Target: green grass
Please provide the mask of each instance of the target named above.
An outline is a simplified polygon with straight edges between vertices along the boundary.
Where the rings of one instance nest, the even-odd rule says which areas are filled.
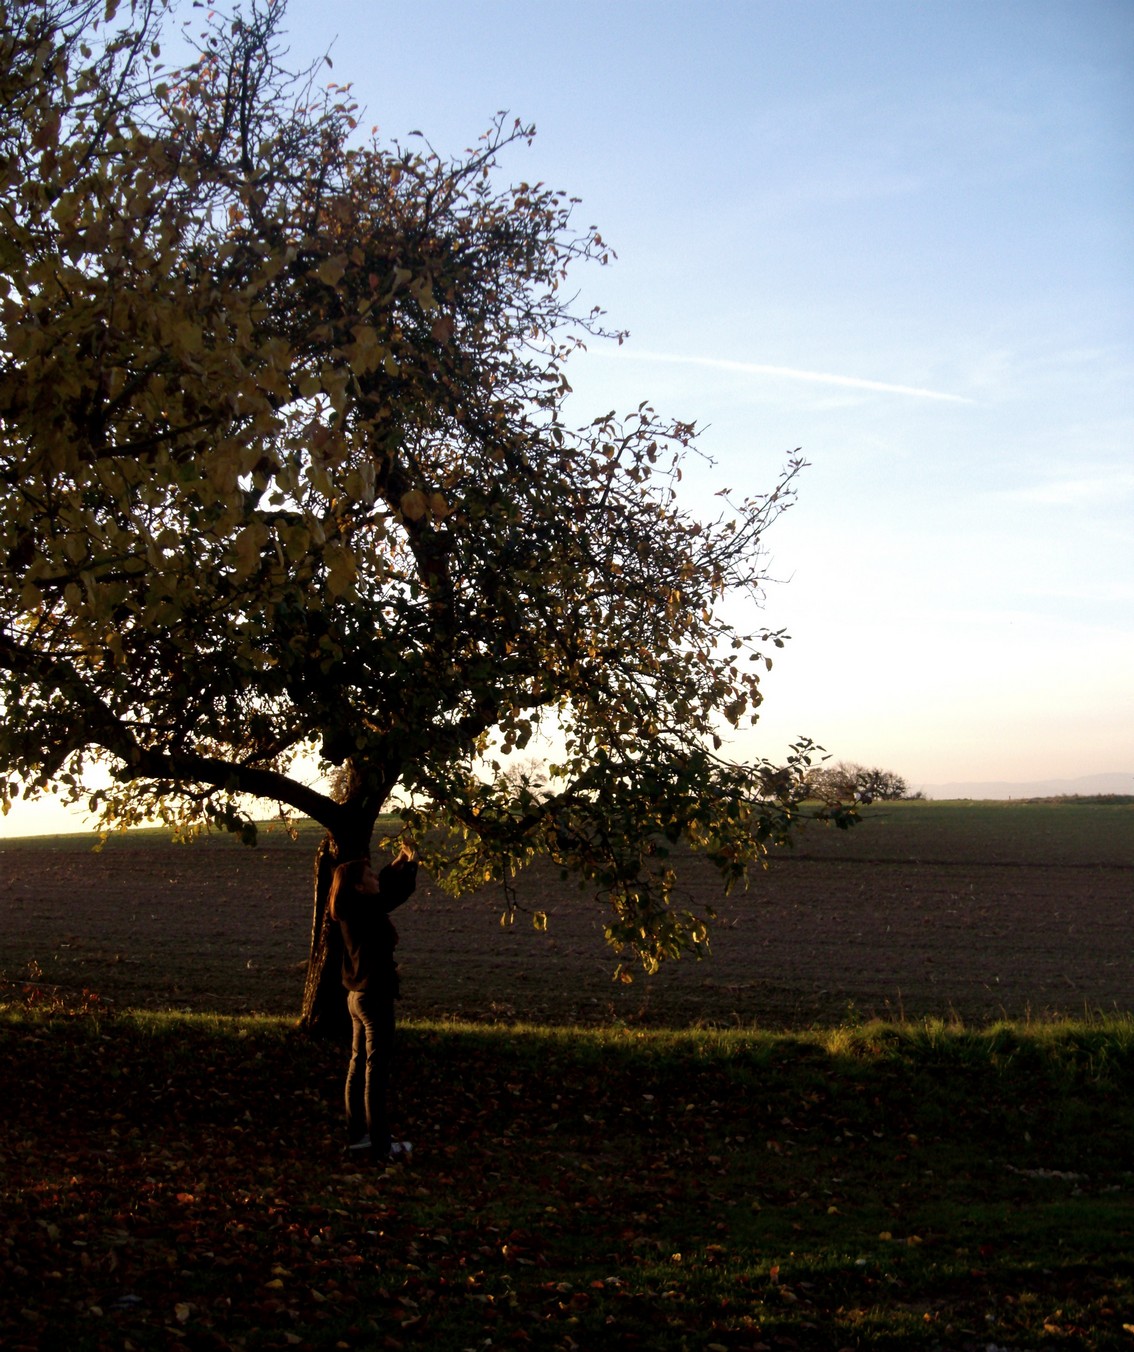
[[[905,860],[999,864],[1134,867],[1134,799],[1084,799],[941,801],[916,800],[874,804],[860,809],[860,822],[848,832],[806,827],[793,848],[802,856],[876,860]]]
[[[412,1168],[375,1173],[344,1162],[338,1139],[342,1052],[297,1038],[285,1021],[206,1016],[33,1013],[10,1007],[0,1019],[0,1067],[6,1092],[0,1213],[0,1344],[6,1348],[431,1348],[672,1348],[1130,1348],[1134,1311],[1134,1019],[966,1028],[955,1024],[869,1024],[800,1034],[555,1029],[423,1023],[402,1030],[397,1121],[417,1146]]]

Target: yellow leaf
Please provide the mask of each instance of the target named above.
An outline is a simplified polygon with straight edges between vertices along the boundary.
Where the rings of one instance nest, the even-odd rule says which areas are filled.
[[[330,286],[337,285],[346,271],[347,260],[345,256],[338,256],[323,260],[316,270],[316,274],[320,280]]]
[[[411,490],[402,496],[400,503],[400,509],[403,516],[409,521],[419,521],[430,507],[424,493],[418,490]]]
[[[327,585],[332,595],[336,597],[343,595],[349,591],[357,579],[357,567],[353,554],[336,542],[327,548],[325,558],[328,566]]]
[[[376,332],[371,326],[359,325],[353,331],[355,342],[346,350],[352,367],[356,372],[368,372],[374,370],[383,363],[388,354],[386,348],[382,345]]]
[[[236,571],[238,578],[243,579],[251,575],[258,563],[263,549],[269,539],[266,527],[260,521],[254,521],[243,528],[235,538]]]

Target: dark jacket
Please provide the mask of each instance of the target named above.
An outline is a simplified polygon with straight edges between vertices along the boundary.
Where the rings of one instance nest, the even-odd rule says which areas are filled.
[[[397,970],[394,953],[399,938],[389,914],[409,898],[416,885],[417,861],[403,861],[396,867],[387,865],[379,874],[379,892],[375,894],[344,889],[337,898],[336,907],[343,944],[342,982],[347,991],[365,991],[375,995],[396,998],[399,992]]]

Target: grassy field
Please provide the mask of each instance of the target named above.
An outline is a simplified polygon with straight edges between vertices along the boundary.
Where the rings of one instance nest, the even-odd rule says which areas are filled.
[[[1134,1318],[1134,1021],[984,1029],[882,1024],[807,1034],[569,1030],[414,1024],[402,1031],[397,1118],[416,1143],[411,1167],[364,1172],[344,1161],[337,1133],[342,1054],[298,1039],[281,1020],[177,1015],[29,1014],[9,1007],[0,1023],[4,1102],[0,1255],[0,1345],[11,1349],[362,1348],[730,1349],[1129,1349]]]
[[[861,809],[861,823],[849,832],[805,831],[794,851],[803,855],[865,859],[919,859],[949,862],[1083,866],[1134,866],[1134,797],[992,801],[970,800],[945,801],[917,800],[875,804]]]
[[[828,830],[825,826],[808,827],[789,851],[802,856],[873,857],[900,858],[934,854],[957,859],[1098,864],[1134,863],[1134,795],[1026,800],[906,800],[861,807],[859,826],[849,831]],[[151,827],[108,836],[100,849],[119,853],[138,846],[179,849],[202,847],[242,853],[248,849],[233,835],[221,832],[203,836],[191,845],[172,844],[167,829]],[[37,852],[45,847],[56,853],[88,855],[99,842],[94,833],[71,833],[62,835],[0,838],[0,852]],[[324,831],[318,824],[301,819],[292,840],[274,822],[261,825],[259,844],[283,848],[293,846],[303,854],[313,851]],[[395,832],[400,824],[394,816],[381,819],[377,830]]]
[[[517,923],[500,928],[508,900],[494,887],[455,901],[422,876],[413,902],[398,913],[405,1017],[571,1024],[805,1028],[863,1017],[962,1018],[966,1023],[1134,1010],[1134,946],[1128,942],[1134,881],[1134,804],[946,804],[913,802],[873,807],[850,833],[812,826],[753,877],[751,889],[724,897],[712,871],[683,860],[683,903],[719,911],[709,960],[672,964],[627,988],[611,982],[615,958],[603,943],[604,906],[544,865],[517,878]],[[101,853],[91,854],[91,837],[0,842],[0,978],[18,983],[32,970],[42,985],[74,993],[89,988],[116,1006],[285,1015],[298,1007],[309,940],[312,861],[318,830],[308,827],[296,842],[277,832],[252,851],[221,835],[183,847],[154,832],[112,838]],[[548,914],[547,932],[535,932],[524,909]]]
[[[551,937],[498,928],[498,897],[458,906],[426,893],[402,931],[416,1001],[406,1000],[396,1083],[396,1128],[416,1144],[411,1167],[365,1171],[344,1159],[339,1138],[344,1051],[298,1038],[286,1017],[208,1013],[240,999],[292,1009],[305,928],[312,837],[249,853],[222,839],[175,850],[156,837],[115,840],[97,857],[81,841],[3,843],[6,984],[0,1002],[0,1349],[73,1352],[275,1348],[644,1350],[933,1349],[942,1352],[1134,1349],[1134,1001],[1127,1002],[1134,807],[1118,804],[905,804],[875,809],[854,833],[808,832],[751,896],[724,907],[717,956],[622,1008],[590,1003],[610,968],[577,900],[535,875],[552,915]],[[1012,960],[1018,995],[1034,1017],[1013,1022],[958,1017],[968,983]],[[907,1017],[872,1020],[870,994],[901,955]],[[1039,1017],[1051,972],[1076,985],[1085,1018]],[[843,1017],[823,1021],[801,995],[820,970]],[[767,971],[774,965],[796,1003],[776,1022]],[[58,980],[15,978],[32,944]],[[152,910],[172,935],[168,950],[140,932]],[[526,990],[539,1022],[514,1017]],[[728,1009],[760,1010],[730,1031]]]

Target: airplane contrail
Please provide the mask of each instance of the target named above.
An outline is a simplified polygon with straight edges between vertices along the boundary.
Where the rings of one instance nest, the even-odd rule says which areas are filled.
[[[949,402],[973,403],[972,399],[950,393],[851,376],[803,370],[794,368],[724,359],[624,350],[616,352],[609,350],[599,353],[607,357],[697,366],[727,371],[784,378]]]

